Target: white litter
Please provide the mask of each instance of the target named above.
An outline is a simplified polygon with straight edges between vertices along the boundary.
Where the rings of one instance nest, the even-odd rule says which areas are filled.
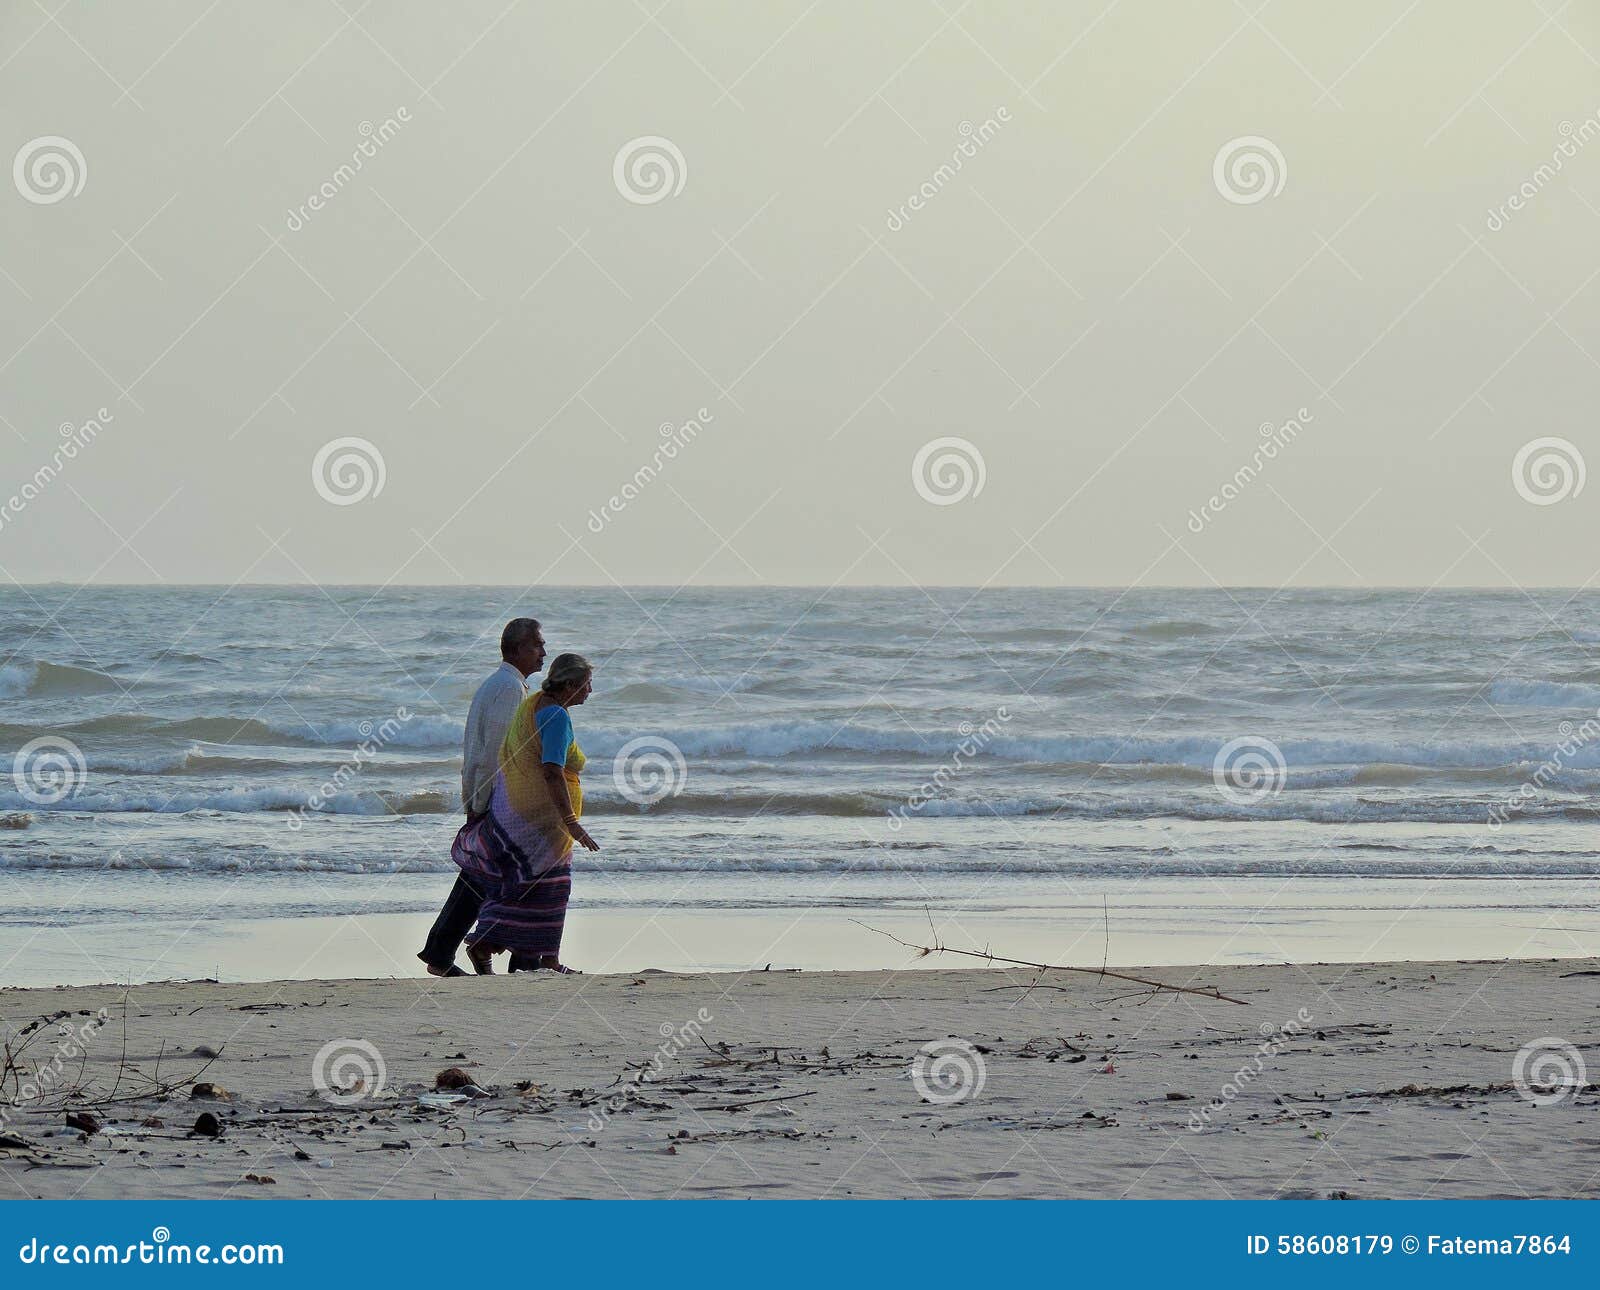
[[[423,1106],[440,1109],[447,1108],[466,1102],[468,1098],[466,1094],[457,1092],[426,1092],[418,1095],[418,1103]]]

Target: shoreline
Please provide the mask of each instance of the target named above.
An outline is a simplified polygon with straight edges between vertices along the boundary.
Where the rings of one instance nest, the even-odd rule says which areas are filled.
[[[1308,876],[1287,887],[1280,879],[1165,877],[1162,881],[1094,880],[955,884],[896,899],[879,883],[850,884],[811,875],[723,896],[712,884],[593,881],[574,899],[564,950],[573,966],[595,973],[638,971],[710,972],[778,968],[824,971],[899,970],[912,956],[872,928],[923,942],[932,924],[943,944],[958,948],[994,947],[1016,957],[1051,963],[1121,966],[1451,960],[1466,950],[1484,958],[1513,959],[1578,956],[1600,944],[1600,910],[1586,899],[1593,880],[1568,877],[1360,879]],[[415,954],[448,887],[443,875],[375,886],[388,902],[403,895],[415,908],[214,918],[212,899],[240,900],[239,888],[208,884],[168,914],[147,912],[170,889],[141,875],[121,895],[130,908],[144,901],[147,913],[67,922],[55,910],[78,898],[69,882],[37,894],[38,911],[11,910],[15,922],[0,925],[0,986],[25,988],[159,980],[390,979],[421,975]],[[284,897],[271,887],[260,899]]]
[[[9,1196],[291,1197],[610,1196],[1596,1196],[1600,1184],[1600,960],[1592,959],[1151,968],[1143,973],[1174,985],[1215,986],[1247,1007],[1078,973],[1036,975],[1008,969],[505,977],[459,980],[196,982],[0,991],[8,1035],[43,1017],[22,1057],[29,1063],[68,1051],[54,1086],[4,1115],[0,1193]],[[68,1110],[95,1116],[93,1133],[66,1127]],[[203,1116],[214,1116],[220,1137],[194,1131]]]

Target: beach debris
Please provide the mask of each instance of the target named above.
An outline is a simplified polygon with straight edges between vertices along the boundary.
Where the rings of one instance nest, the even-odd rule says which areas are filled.
[[[1357,1037],[1363,1038],[1388,1036],[1393,1034],[1392,1026],[1388,1023],[1348,1023],[1339,1025],[1331,1025],[1320,1027],[1315,1031],[1315,1039],[1325,1040],[1332,1036],[1341,1035],[1347,1032],[1358,1032]]]
[[[459,1067],[452,1066],[441,1070],[435,1075],[434,1088],[442,1090],[448,1090],[459,1089],[475,1085],[475,1080],[464,1070]]]
[[[1045,964],[996,954],[989,950],[964,950],[943,945],[936,937],[927,945],[905,940],[895,934],[852,919],[857,925],[917,952],[918,957],[947,954],[977,959],[990,964],[1004,964],[1035,969],[1042,974],[1046,972],[1071,972],[1131,982],[1148,987],[1151,994],[1170,993],[1186,994],[1250,1007],[1247,1001],[1223,994],[1216,986],[1178,986],[1144,977],[1111,970],[1106,967],[1094,968],[1072,965]]]
[[[330,1169],[334,1167],[334,1161],[330,1158],[322,1158],[315,1161],[315,1165],[319,1168]]]
[[[195,1135],[217,1138],[221,1136],[223,1131],[221,1122],[214,1113],[207,1111],[201,1113],[196,1120],[191,1133]]]
[[[209,1100],[228,1101],[232,1100],[232,1094],[222,1086],[209,1082],[200,1082],[193,1085],[190,1092],[190,1100]]]
[[[247,1173],[244,1177],[244,1181],[250,1182],[259,1185],[276,1185],[277,1180],[270,1175],[253,1173]]]
[[[1100,1068],[1099,1073],[1108,1074],[1116,1074],[1116,1068],[1113,1062],[1107,1061],[1104,1066]]]
[[[220,1055],[220,1049],[215,1049],[208,1045],[200,1044],[191,1050],[190,1055],[197,1058],[206,1059],[217,1059]]]
[[[742,1110],[750,1106],[776,1102],[780,1103],[815,1096],[815,1090],[796,1094],[782,1095],[775,1097],[751,1099],[744,1101],[688,1108],[696,1112],[712,1111],[716,1110],[733,1112]]]
[[[1396,1088],[1367,1093],[1347,1093],[1346,1098],[1359,1096],[1379,1098],[1396,1097],[1448,1097],[1460,1094],[1475,1094],[1484,1095],[1512,1091],[1517,1087],[1512,1081],[1479,1085],[1463,1084],[1448,1086],[1428,1086],[1412,1083]]]
[[[732,1128],[694,1134],[681,1134],[688,1142],[698,1144],[740,1140],[775,1140],[779,1141],[826,1140],[833,1138],[833,1133],[823,1132],[807,1133],[797,1128],[770,1126],[745,1128]]]
[[[469,1100],[465,1093],[453,1092],[425,1092],[417,1096],[419,1105],[436,1109],[447,1109],[465,1102]]]
[[[1089,1109],[1073,1119],[1059,1119],[1054,1115],[1043,1121],[1022,1120],[994,1117],[987,1117],[1000,1129],[1031,1132],[1068,1130],[1075,1131],[1121,1127],[1113,1112],[1104,1115]]]
[[[164,1123],[158,1116],[150,1115],[141,1121],[141,1127],[155,1129],[164,1128]]]
[[[27,813],[7,813],[0,816],[0,828],[13,829],[26,829],[32,824],[32,816]]]
[[[91,1113],[84,1111],[68,1111],[65,1116],[66,1127],[77,1129],[86,1135],[92,1135],[100,1131],[101,1126],[99,1120]]]
[[[1182,1092],[1168,1091],[1165,1096],[1167,1101],[1174,1101],[1193,1100],[1192,1095]]]

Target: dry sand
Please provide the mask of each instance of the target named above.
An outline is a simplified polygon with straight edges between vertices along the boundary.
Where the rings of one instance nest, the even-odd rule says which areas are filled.
[[[903,1196],[908,1197],[1319,1197],[1596,1196],[1600,1186],[1600,1042],[1600,961],[1150,968],[1163,981],[1215,985],[1249,1006],[1177,995],[1143,996],[1124,983],[1061,973],[1030,990],[1033,974],[998,970],[492,978],[84,987],[0,992],[0,1009],[17,1069],[7,1074],[0,1154],[0,1196],[193,1197]],[[440,1107],[418,1102],[452,1066],[487,1093]],[[1531,1088],[1516,1087],[1518,1050],[1542,1038],[1565,1043],[1523,1069]],[[91,1114],[100,1127],[88,1135],[64,1123],[68,1111]],[[220,1138],[191,1131],[208,1111],[222,1124]],[[946,1042],[948,1058],[918,1063],[919,1048]],[[78,1035],[102,1008],[110,1020],[84,1040]],[[195,1076],[222,1091],[196,1097]]]

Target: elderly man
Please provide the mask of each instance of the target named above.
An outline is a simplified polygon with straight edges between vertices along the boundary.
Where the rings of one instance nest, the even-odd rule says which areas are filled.
[[[500,745],[526,692],[526,678],[542,669],[546,648],[538,620],[520,617],[507,623],[501,635],[502,664],[478,687],[469,709],[464,736],[461,794],[469,825],[488,811],[498,770]],[[417,955],[435,976],[467,976],[454,960],[458,949],[477,918],[484,896],[463,873],[459,875],[429,934],[423,950]],[[480,971],[492,971],[486,960],[478,965]]]

